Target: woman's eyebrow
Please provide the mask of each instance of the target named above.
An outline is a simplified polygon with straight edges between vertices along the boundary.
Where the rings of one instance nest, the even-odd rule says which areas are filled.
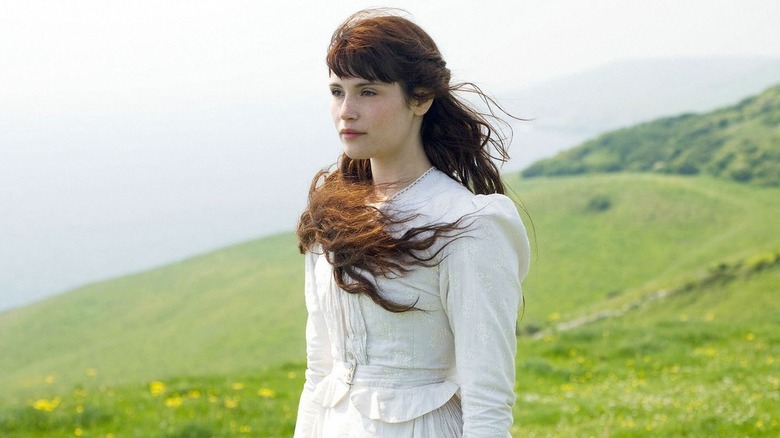
[[[361,82],[351,85],[352,87],[373,86],[379,86],[383,85],[383,83],[379,81],[363,81],[365,82]],[[332,87],[343,87],[345,86],[340,83],[334,82],[331,82],[329,86]]]

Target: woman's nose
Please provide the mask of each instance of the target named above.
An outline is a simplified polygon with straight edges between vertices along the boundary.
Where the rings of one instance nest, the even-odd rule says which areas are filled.
[[[346,98],[342,100],[339,113],[340,118],[344,120],[353,120],[357,118],[357,112],[353,102],[350,98]]]

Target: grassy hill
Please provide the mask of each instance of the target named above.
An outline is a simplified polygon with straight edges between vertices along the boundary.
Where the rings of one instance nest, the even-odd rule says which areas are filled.
[[[528,307],[524,321],[528,324],[538,324],[552,313],[560,313],[564,319],[589,313],[603,307],[606,301],[626,301],[650,292],[694,279],[712,265],[780,247],[780,238],[774,230],[780,207],[775,200],[780,191],[770,188],[756,188],[710,178],[695,178],[646,174],[604,174],[600,175],[524,180],[517,184],[523,201],[528,207],[536,227],[537,258],[526,284]]]
[[[777,436],[780,431],[780,330],[780,267],[776,251],[771,258],[774,263],[743,277],[686,287],[662,300],[650,300],[614,317],[603,319],[565,331],[549,331],[539,338],[520,340],[519,349],[515,436],[720,437],[745,436]]]
[[[531,165],[521,173],[524,177],[569,175],[598,172],[653,172],[675,174],[705,174],[759,185],[780,186],[780,84],[756,96],[744,100],[735,105],[704,114],[687,114],[658,120],[604,134],[577,147]]]
[[[519,343],[517,424],[526,436],[602,434],[612,429],[616,436],[673,436],[703,430],[693,436],[744,435],[778,431],[778,403],[780,284],[780,235],[776,231],[776,218],[780,216],[780,189],[739,184],[716,178],[624,173],[509,181],[529,211],[535,228],[533,267],[525,286],[527,307],[521,323]],[[302,292],[302,260],[289,233],[229,248],[139,274],[91,285],[34,305],[0,314],[0,428],[12,436],[38,436],[90,431],[101,437],[119,430],[134,436],[289,436],[302,380],[304,312]],[[571,321],[592,322],[568,326]]]
[[[257,369],[272,364],[301,359],[304,351],[304,327],[305,309],[302,299],[302,274],[303,258],[297,252],[294,237],[289,233],[238,245],[157,269],[87,286],[33,305],[0,314],[0,385],[7,394],[43,386],[68,389],[91,373],[87,381],[121,384],[180,375],[220,374]],[[45,384],[46,378],[55,380],[53,384]]]

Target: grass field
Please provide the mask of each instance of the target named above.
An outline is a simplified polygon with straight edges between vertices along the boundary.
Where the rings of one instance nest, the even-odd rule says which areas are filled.
[[[122,384],[182,375],[211,375],[235,373],[300,359],[304,346],[305,309],[301,295],[303,258],[298,255],[293,236],[286,233],[222,250],[150,271],[88,286],[46,301],[0,315],[0,385],[7,394],[24,394],[44,385],[66,390],[81,379],[86,369],[97,369],[101,372],[94,380],[100,383]],[[45,378],[53,375],[57,377],[53,384],[45,384]]]
[[[776,436],[780,431],[780,331],[780,304],[767,290],[775,290],[780,282],[780,267],[776,263],[772,268],[705,289],[696,288],[634,310],[618,318],[607,319],[566,332],[550,332],[538,338],[520,338],[519,345],[515,436],[599,437],[604,436],[730,436]],[[0,427],[10,436],[90,436],[187,437],[242,436],[284,437],[292,434],[304,363],[281,365],[246,375],[170,379],[117,387],[80,385],[65,393],[52,392],[20,405],[0,405]]]
[[[780,190],[751,187],[710,179],[639,175],[610,175],[512,182],[531,215],[536,231],[533,271],[526,284],[527,307],[520,326],[515,436],[777,436],[780,432],[780,261],[776,218],[780,216]],[[303,372],[302,259],[296,252],[292,235],[280,235],[221,250],[159,269],[85,287],[41,303],[0,314],[0,435],[9,437],[52,436],[140,437],[291,436]],[[566,323],[599,314],[613,315],[567,329]]]

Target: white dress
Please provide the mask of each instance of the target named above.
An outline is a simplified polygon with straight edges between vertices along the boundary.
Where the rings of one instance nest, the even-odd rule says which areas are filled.
[[[366,296],[345,293],[333,281],[332,268],[323,255],[312,252],[305,256],[305,295],[308,312],[306,380],[300,401],[295,437],[339,438],[388,437],[395,438],[508,437],[513,418],[517,318],[522,295],[521,282],[529,268],[529,246],[526,233],[513,201],[502,195],[475,195],[434,167],[379,208],[419,215],[403,227],[454,221],[466,215],[467,232],[447,245],[442,240],[428,250],[431,255],[444,246],[433,267],[416,267],[403,276],[375,278],[375,282],[382,296],[402,305],[416,302],[416,310],[396,314],[383,309]]]

